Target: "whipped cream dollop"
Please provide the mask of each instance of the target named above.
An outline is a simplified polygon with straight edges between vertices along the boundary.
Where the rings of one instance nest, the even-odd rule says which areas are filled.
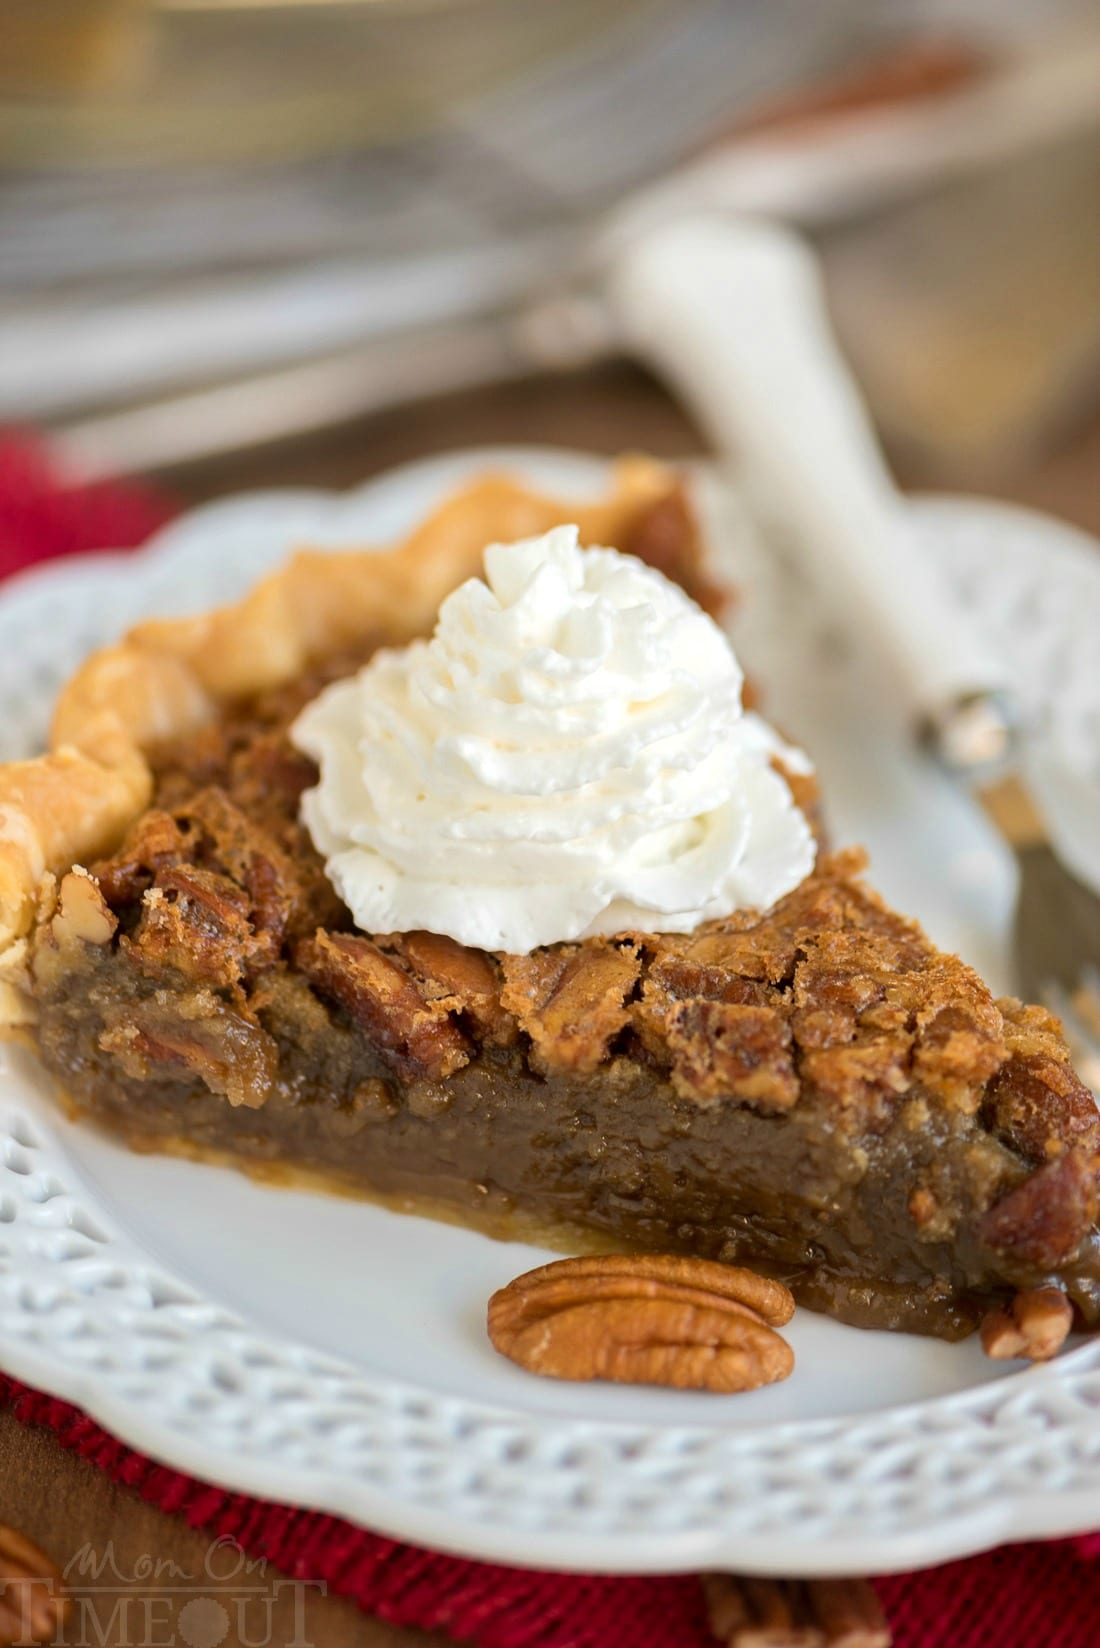
[[[807,761],[741,705],[743,675],[725,634],[679,587],[637,559],[604,548],[580,549],[577,528],[563,525],[538,538],[485,550],[485,578],[466,581],[442,604],[433,638],[376,654],[358,676],[331,685],[299,715],[291,736],[320,766],[320,782],[303,797],[303,817],[334,886],[362,930],[382,933],[425,928],[482,948],[522,953],[553,942],[630,929],[681,932],[744,907],[768,908],[810,873],[816,852],[811,830],[770,761],[778,753],[792,770],[810,770]]]

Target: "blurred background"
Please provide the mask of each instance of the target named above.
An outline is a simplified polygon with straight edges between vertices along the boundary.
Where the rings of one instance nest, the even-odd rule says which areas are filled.
[[[603,281],[607,263],[650,226],[694,209],[771,214],[803,228],[821,249],[835,321],[903,480],[1022,495],[1100,528],[1100,6],[1089,0],[528,0],[0,0],[0,423],[41,426],[76,474],[155,473],[185,499],[275,480],[347,484],[405,457],[475,441],[536,440],[610,451],[634,445],[673,455],[702,444],[686,413],[626,347]]]

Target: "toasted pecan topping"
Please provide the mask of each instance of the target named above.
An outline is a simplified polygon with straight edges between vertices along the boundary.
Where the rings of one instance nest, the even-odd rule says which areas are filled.
[[[271,1090],[299,1092],[308,1059],[320,1062],[351,1127],[359,1114],[351,1098],[361,1079],[385,1079],[394,1105],[428,1121],[474,1095],[566,1079],[576,1114],[562,1125],[579,1199],[616,1196],[616,1215],[644,1217],[649,1198],[671,1196],[681,1221],[657,1242],[689,1245],[706,1238],[683,1187],[684,1169],[616,1134],[604,1147],[589,1119],[588,1084],[613,1085],[624,1129],[635,1094],[644,1096],[649,1140],[714,1134],[726,1106],[794,1122],[800,1136],[828,1141],[821,1164],[847,1149],[839,1190],[846,1209],[859,1183],[877,1181],[876,1152],[908,1154],[893,1214],[902,1242],[918,1243],[939,1276],[935,1246],[966,1240],[993,1298],[1089,1257],[1100,1159],[1100,1116],[1072,1071],[1058,1026],[1044,1011],[998,1001],[960,960],[939,954],[914,924],[893,912],[861,881],[861,854],[822,855],[814,874],[767,912],[742,911],[685,935],[629,934],[549,947],[524,957],[484,954],[434,934],[356,935],[298,818],[300,794],[316,773],[289,745],[285,729],[304,699],[363,660],[349,657],[227,713],[157,756],[158,800],[113,858],[93,867],[117,934],[78,963],[98,979],[95,1034],[123,1076],[178,1085],[192,1079],[238,1103],[263,1103]],[[37,946],[27,961],[40,997],[61,1003],[69,961],[60,942]],[[801,1236],[783,1237],[796,1267],[815,1242],[804,1210]],[[804,1159],[810,1202],[829,1194],[812,1154]],[[191,1000],[217,998],[209,1028],[189,1017]],[[1085,1315],[1100,1308],[1090,1282],[1070,1289]]]
[[[686,941],[673,939],[665,942],[666,951],[670,944],[688,962],[707,969],[713,979],[728,980],[734,978],[755,980],[775,986],[784,986],[790,982],[798,952],[799,940],[798,921],[789,923],[784,919],[762,922],[757,917],[748,920],[735,918],[701,928]]]
[[[1093,1095],[1071,1067],[1058,1025],[1041,1009],[1025,1009],[1015,1002],[998,1004],[1006,1011],[1009,1057],[992,1078],[983,1101],[983,1116],[991,1131],[1029,1160],[1040,1165],[1063,1153],[1069,1144],[1100,1151],[1100,1116]]]
[[[124,940],[139,968],[153,976],[170,967],[186,976],[232,991],[263,946],[250,921],[247,897],[233,881],[195,866],[172,866],[158,872],[156,882],[144,895],[140,920],[133,936]]]
[[[802,1076],[839,1114],[850,1113],[857,1117],[859,1130],[879,1131],[889,1119],[892,1100],[905,1092],[910,1084],[906,1043],[894,1037],[871,1035],[849,1044],[806,1052],[802,1062]]]
[[[93,865],[93,872],[106,900],[116,909],[140,899],[145,890],[150,886],[158,869],[166,865],[187,862],[193,848],[176,819],[166,812],[154,807],[139,819],[128,834],[121,848],[110,859]]]
[[[52,1643],[57,1638],[70,1607],[60,1570],[35,1544],[14,1528],[0,1524],[0,1648],[30,1648],[34,1645]]]
[[[611,1051],[652,1063],[679,1096],[707,1104],[717,1098],[780,1114],[803,1099],[833,1108],[848,1133],[882,1133],[896,1099],[918,1093],[966,1115],[978,1108],[993,1134],[1040,1166],[1069,1145],[1100,1159],[1100,1120],[1066,1060],[1065,1046],[1048,1014],[993,999],[975,975],[955,958],[939,955],[912,923],[892,912],[858,879],[863,860],[853,852],[822,859],[815,874],[767,913],[742,912],[694,932],[556,946],[522,957],[490,957],[429,933],[398,935],[374,941],[394,970],[373,958],[373,985],[340,950],[347,920],[297,819],[300,790],[312,773],[282,737],[282,728],[310,687],[301,683],[182,742],[162,770],[162,795],[175,791],[176,813],[150,810],[115,858],[96,868],[107,903],[123,920],[149,887],[160,886],[183,908],[144,922],[136,937],[147,970],[170,966],[196,981],[253,990],[263,969],[297,959],[296,943],[321,929],[333,943],[313,981],[393,1054],[408,1042],[420,1073],[455,1069],[480,1046],[510,1046],[522,1032],[539,1073],[590,1074]],[[208,932],[196,871],[224,877],[239,889],[243,904],[226,890],[215,932]],[[190,890],[171,880],[177,869],[192,881]]]
[[[420,982],[426,996],[451,1012],[467,1014],[489,1042],[506,1044],[514,1038],[515,1026],[500,1000],[501,988],[496,967],[486,954],[462,945],[450,937],[422,931],[415,931],[384,941],[386,950],[401,958]]]
[[[1047,1286],[1018,1293],[1008,1308],[989,1312],[981,1324],[980,1334],[983,1350],[991,1359],[1049,1360],[1060,1350],[1072,1327],[1073,1310],[1069,1300],[1059,1287]]]
[[[522,1031],[540,1072],[592,1073],[612,1049],[631,1055],[626,1029],[681,1096],[708,1103],[715,1098],[781,1113],[807,1092],[836,1108],[850,1132],[883,1130],[894,1095],[916,1087],[966,1113],[987,1102],[1006,1058],[1030,1059],[1039,1112],[1051,1113],[1043,1097],[1064,1088],[1064,1109],[1082,1106],[1059,1039],[1042,1022],[1005,1019],[975,975],[954,958],[938,955],[914,924],[891,911],[859,879],[862,856],[850,851],[822,861],[814,875],[767,913],[742,912],[689,934],[555,946],[524,957],[489,957],[432,934],[397,935],[375,943],[394,968],[384,989],[385,963],[372,959],[373,984],[331,948],[315,982],[392,1050],[411,1040],[420,1072],[458,1068],[471,1051],[464,1038],[506,1047]],[[325,679],[358,661],[350,658],[269,696],[174,745],[161,766],[161,795],[172,795],[177,815],[151,810],[115,859],[97,868],[108,903],[117,912],[164,876],[167,867],[192,865],[233,879],[245,894],[251,935],[220,933],[225,974],[250,979],[320,927],[339,951],[347,920],[296,817],[301,790],[314,774],[285,738],[287,721]],[[1015,1082],[1002,1078],[994,1123],[1007,1143],[1034,1137],[1037,1126],[1024,1115],[1021,1064]],[[185,953],[184,932],[169,945],[178,965]],[[1064,1139],[1060,1115],[1050,1134]],[[201,953],[189,971],[203,975]]]
[[[792,1024],[800,1045],[808,1050],[829,1048],[851,1043],[870,1011],[883,1001],[885,994],[885,979],[854,968],[819,960],[813,971],[805,965],[796,972],[794,992],[795,1009]]]
[[[679,1003],[668,1016],[667,1033],[673,1086],[684,1096],[705,1102],[728,1098],[747,1102],[764,1111],[788,1110],[798,1099],[798,1084],[791,1053],[792,1032],[780,1013],[769,1007],[698,1000]]]
[[[922,998],[914,1014],[917,1036],[914,1055],[914,1072],[928,1090],[961,1107],[975,1108],[987,1083],[1003,1063],[1007,1052],[1002,1018],[995,1004],[975,976],[975,987],[960,1001],[958,986],[960,965],[956,957],[936,957],[922,969]]]
[[[619,1255],[558,1261],[521,1276],[494,1295],[489,1304],[488,1331],[495,1348],[529,1371],[555,1378],[584,1381],[597,1379],[726,1393],[749,1390],[788,1377],[793,1368],[793,1353],[771,1324],[783,1325],[793,1312],[793,1299],[782,1285],[747,1271],[700,1260],[652,1255]]]
[[[443,1004],[427,1000],[408,973],[369,939],[358,935],[319,933],[297,947],[296,962],[322,993],[333,998],[404,1074],[441,1080],[470,1061],[470,1045]]]
[[[232,879],[246,892],[253,928],[266,936],[274,956],[304,895],[302,868],[296,856],[287,852],[278,840],[278,833],[247,814],[222,788],[212,787],[199,792],[180,815],[194,845],[193,854],[205,867]]]
[[[704,941],[681,952],[674,947],[676,940],[650,940],[653,952],[652,961],[645,971],[645,992],[634,1017],[643,1023],[655,1001],[659,1011],[676,1002],[702,1000],[761,1006],[769,1005],[770,996],[768,984],[737,972],[729,963],[728,947],[723,938],[719,946],[707,945]],[[721,949],[721,957],[712,953],[716,947]],[[703,959],[709,949],[711,960]]]
[[[501,999],[505,1009],[514,1015],[521,1029],[530,1036],[536,1056],[546,1067],[585,1073],[598,1067],[614,1037],[627,1025],[630,1016],[627,1002],[640,972],[639,950],[632,944],[594,940],[580,946],[560,946],[523,956],[502,957],[505,984]]]

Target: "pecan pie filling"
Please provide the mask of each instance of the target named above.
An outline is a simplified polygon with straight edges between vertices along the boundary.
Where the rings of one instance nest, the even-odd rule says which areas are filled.
[[[371,937],[354,929],[299,818],[300,797],[317,772],[288,739],[290,722],[325,682],[357,668],[369,646],[225,712],[216,720],[151,752],[155,798],[112,856],[65,877],[30,943],[38,1049],[74,1108],[137,1147],[232,1161],[263,1176],[298,1175],[503,1234],[686,1253],[757,1266],[786,1281],[801,1301],[853,1323],[960,1337],[1019,1291],[1059,1282],[1087,1325],[1100,1320],[1100,1244],[1095,1230],[1100,1123],[1092,1097],[1073,1072],[1057,1022],[1043,1010],[993,998],[977,976],[864,886],[858,853],[822,856],[815,871],[770,910],[709,921],[687,935],[631,933],[548,946],[524,955],[488,953],[424,931]]]

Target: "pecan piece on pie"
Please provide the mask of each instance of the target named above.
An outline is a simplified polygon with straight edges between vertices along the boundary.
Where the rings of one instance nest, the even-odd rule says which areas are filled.
[[[502,960],[505,983],[500,1003],[515,1019],[521,1031],[530,1037],[535,1059],[545,1068],[585,1073],[595,1070],[605,1058],[613,1038],[627,1026],[630,1016],[628,1001],[640,973],[640,954],[633,944],[594,941],[585,946],[562,945],[523,956],[507,955]]]
[[[1081,1228],[1096,1223],[1098,1186],[1095,1158],[1069,1151],[1034,1171],[994,1203],[983,1217],[980,1227],[981,1238],[993,1249],[1007,1256],[1012,1256],[1043,1271],[1054,1271],[1069,1260],[1076,1248]]]
[[[449,1012],[467,1015],[486,1042],[508,1044],[516,1038],[515,1022],[502,1003],[498,972],[485,954],[466,947],[443,935],[420,931],[415,931],[395,938],[389,948],[404,961],[419,982],[426,996]]]
[[[793,1351],[774,1329],[789,1320],[795,1303],[783,1285],[748,1271],[678,1256],[612,1255],[559,1261],[522,1275],[492,1297],[488,1312],[488,1331],[495,1348],[528,1371],[565,1380],[605,1380],[727,1393],[751,1390],[788,1377],[794,1366]]]
[[[102,1027],[95,1049],[115,1062],[119,1073],[141,1082],[198,1081],[210,1094],[227,1099],[231,1107],[259,1108],[267,1099],[276,1079],[279,1055],[275,1042],[253,1018],[236,1010],[207,988],[179,995],[167,1006],[154,995],[102,1008]]]
[[[63,878],[58,889],[58,909],[51,922],[52,935],[58,943],[108,945],[117,931],[118,922],[108,906],[96,881],[83,870],[74,870]]]
[[[798,1084],[793,1062],[791,1029],[782,1015],[770,1006],[699,999],[679,1002],[669,1015],[667,1031],[672,1083],[679,1093],[703,1103],[732,1098],[750,1103],[763,1112],[788,1110],[798,1099]]]
[[[401,1072],[442,1080],[469,1061],[470,1046],[450,1015],[446,1002],[428,1000],[400,965],[364,936],[320,933],[299,945],[296,958],[302,971],[339,1004]]]

